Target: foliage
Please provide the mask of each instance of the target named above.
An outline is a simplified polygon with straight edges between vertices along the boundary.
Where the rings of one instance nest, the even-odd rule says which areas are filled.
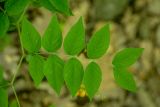
[[[87,92],[90,99],[92,99],[95,94],[98,90],[98,89],[100,86],[100,84],[102,80],[102,75],[100,67],[94,62],[91,62],[87,67],[84,75],[84,79],[83,82]]]
[[[83,76],[84,72],[83,67],[80,61],[75,58],[70,58],[72,59],[69,59],[66,63],[64,67],[64,79],[66,83],[66,84],[70,91],[73,97],[74,96],[75,96],[79,89],[83,79]]]
[[[102,79],[102,74],[101,69],[98,64],[94,61],[90,62],[84,70],[84,68],[82,63],[78,60],[78,55],[85,52],[82,50],[86,50],[88,59],[93,59],[95,60],[103,56],[107,51],[109,47],[110,39],[109,29],[109,25],[107,24],[94,33],[88,43],[86,43],[85,36],[85,30],[82,17],[72,26],[64,39],[63,46],[65,53],[69,56],[67,61],[62,60],[57,51],[61,48],[63,39],[62,36],[62,31],[59,25],[59,22],[57,18],[56,13],[62,13],[68,16],[73,15],[69,7],[67,0],[5,0],[0,0],[4,3],[4,7],[0,11],[0,37],[5,37],[6,33],[13,23],[15,27],[17,27],[18,32],[21,46],[21,50],[22,56],[17,66],[17,69],[10,83],[7,82],[3,77],[3,71],[0,67],[0,107],[8,107],[8,102],[7,87],[11,86],[15,95],[17,103],[14,102],[10,104],[14,107],[16,106],[20,107],[20,105],[16,92],[13,85],[22,62],[27,55],[28,66],[29,68],[29,73],[34,82],[37,87],[38,87],[45,76],[48,82],[58,95],[60,95],[61,89],[64,84],[65,83],[71,94],[74,98],[76,96],[78,91],[83,84],[88,96],[91,100],[97,92],[100,86]],[[116,54],[112,62],[113,66],[115,81],[123,88],[130,91],[134,92],[137,90],[135,82],[131,73],[127,70],[129,66],[133,64],[137,60],[141,54],[143,50],[142,48],[126,48]],[[41,37],[39,33],[28,19],[24,17],[25,12],[28,7],[31,3],[35,3],[39,5],[44,7],[52,12],[53,12],[53,16],[41,39]],[[41,52],[42,46],[44,48],[44,52],[48,55],[44,56]]]
[[[64,49],[67,54],[72,55],[76,55],[80,53],[84,47],[85,45],[85,32],[84,30],[82,18],[80,18],[72,27],[66,36],[66,38],[64,40]],[[74,45],[72,44],[73,42],[74,44]]]
[[[45,63],[43,73],[44,71],[44,74],[46,77],[49,83],[57,93],[58,94],[60,94],[60,91],[64,82],[63,75],[64,61],[56,55],[52,55],[48,57]]]

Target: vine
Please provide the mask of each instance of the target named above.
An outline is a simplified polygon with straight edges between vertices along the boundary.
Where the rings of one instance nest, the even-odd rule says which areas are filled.
[[[45,77],[50,85],[57,94],[60,95],[61,89],[64,84],[65,83],[70,92],[73,97],[76,97],[83,89],[91,102],[97,92],[99,88],[102,81],[102,74],[100,66],[95,61],[104,55],[105,55],[109,47],[110,41],[110,33],[108,24],[97,30],[91,37],[88,43],[85,42],[85,29],[83,23],[83,19],[81,16],[78,20],[70,29],[63,41],[62,31],[60,27],[58,19],[55,13],[62,13],[69,16],[73,14],[70,9],[67,0],[59,1],[61,0],[18,0],[20,1],[12,0],[13,1],[7,0],[9,1],[3,1],[5,5],[4,8],[0,7],[1,12],[0,13],[0,20],[2,20],[0,23],[0,37],[4,36],[8,30],[11,24],[9,20],[10,17],[19,16],[14,25],[16,26],[18,33],[21,51],[21,57],[17,66],[16,70],[10,83],[3,83],[4,81],[2,71],[4,71],[0,69],[0,94],[3,94],[0,97],[0,106],[8,107],[8,97],[6,89],[3,87],[11,87],[15,96],[18,106],[19,107],[21,106],[14,85],[17,75],[19,72],[23,61],[28,55],[28,63],[29,73],[35,85],[35,86],[39,86],[43,78]],[[113,68],[113,72],[116,83],[121,87],[127,90],[132,92],[136,92],[137,88],[132,73],[128,72],[128,68],[139,58],[143,51],[143,48],[126,48],[116,53],[114,58],[112,62]],[[53,15],[49,24],[45,32],[42,37],[42,39],[40,35],[29,20],[24,17],[26,11],[30,4],[32,3],[40,5],[44,7],[53,12]],[[84,49],[87,53],[86,57],[90,62],[85,69],[83,65],[78,58],[79,54],[84,54],[83,51]],[[66,62],[59,57],[59,53],[55,53],[62,47],[62,44],[67,57],[69,58]],[[45,53],[47,53],[48,57],[44,57],[40,51],[41,48],[43,48]]]

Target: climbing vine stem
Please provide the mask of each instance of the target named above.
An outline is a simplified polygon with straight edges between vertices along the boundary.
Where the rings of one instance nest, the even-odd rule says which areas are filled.
[[[25,9],[17,22],[16,26],[17,28],[19,38],[21,50],[21,53],[22,55],[18,64],[15,72],[14,73],[13,77],[11,81],[11,86],[15,96],[18,106],[19,107],[21,107],[20,104],[17,93],[16,92],[14,85],[14,82],[19,71],[22,64],[23,59],[25,58],[25,54],[22,42],[21,36],[20,23],[23,18],[23,17],[28,6],[27,5],[26,9]]]
[[[11,83],[11,86],[13,90],[15,96],[18,106],[19,107],[20,107],[20,103],[18,97],[14,86],[14,82],[18,73],[18,71],[19,71],[23,60],[25,56],[24,50],[21,38],[20,33],[20,27],[18,23],[17,25],[18,34],[19,38],[21,47],[21,51],[22,55],[18,64],[15,72],[14,73]]]
[[[20,107],[20,103],[15,89],[14,85],[12,83],[12,89],[14,93],[18,106],[19,107]]]

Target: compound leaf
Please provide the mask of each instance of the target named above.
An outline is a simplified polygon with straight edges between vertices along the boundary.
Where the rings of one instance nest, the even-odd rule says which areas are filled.
[[[96,32],[91,38],[88,44],[87,45],[87,56],[92,59],[96,59],[100,57],[105,54],[109,46],[110,37],[109,36],[109,25],[105,25],[105,26]]]
[[[63,13],[67,15],[72,15],[71,11],[69,7],[68,1],[66,0],[49,0],[52,4],[58,11]]]
[[[100,67],[94,62],[91,62],[87,67],[84,74],[83,84],[84,84],[86,91],[90,99],[91,100],[98,90],[100,86],[102,79],[102,75]]]
[[[80,53],[84,47],[85,45],[85,32],[82,19],[81,17],[77,22],[78,23],[74,24],[66,36],[64,40],[64,49],[67,54],[71,55],[75,55]]]
[[[127,67],[131,65],[139,58],[142,53],[144,49],[142,48],[128,48],[124,49],[117,53],[114,58],[112,62],[112,63],[114,66],[122,68]]]
[[[51,55],[53,56],[49,56],[46,62],[45,61],[44,71],[43,71],[49,83],[59,96],[60,92],[60,91],[64,82],[63,75],[64,61],[62,59],[55,55]]]
[[[5,4],[5,9],[10,16],[15,15],[22,13],[30,1],[31,0],[7,0],[7,2]]]
[[[9,20],[7,15],[2,12],[0,12],[0,37],[4,36],[7,31],[9,27]]]
[[[42,46],[49,52],[53,52],[57,50],[61,47],[62,43],[62,34],[58,21],[56,16],[54,15],[52,18],[50,23],[48,27],[43,36],[42,41]]]
[[[80,61],[75,58],[70,58],[72,59],[69,59],[66,63],[64,67],[64,79],[68,88],[72,95],[73,96],[75,96],[80,87],[80,85],[81,85],[84,73],[83,67]]]
[[[44,60],[42,56],[36,55],[32,55],[34,56],[30,56],[29,59],[29,72],[36,86],[38,86],[41,82],[44,76],[43,72]]]
[[[29,53],[34,53],[38,52],[41,47],[41,39],[40,35],[33,26],[27,19],[24,19],[22,22],[22,27],[21,38],[23,46]]]
[[[8,107],[8,94],[6,90],[2,88],[0,88],[0,107]]]
[[[114,68],[114,77],[117,84],[121,87],[129,91],[134,92],[137,90],[136,84],[134,80],[133,75],[124,68]]]

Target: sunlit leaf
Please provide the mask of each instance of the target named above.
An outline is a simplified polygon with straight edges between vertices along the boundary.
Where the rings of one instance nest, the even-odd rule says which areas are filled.
[[[85,44],[85,32],[82,19],[81,17],[72,27],[66,36],[64,40],[64,49],[67,54],[71,55],[75,55],[79,54],[82,50],[83,48],[84,50]]]
[[[114,58],[112,62],[112,63],[114,66],[122,68],[127,67],[133,64],[134,62],[135,64],[135,61],[139,58],[142,53],[144,49],[142,48],[127,48],[125,49],[124,49],[117,53]]]
[[[83,83],[85,86],[85,88],[90,99],[91,100],[94,96],[98,90],[100,86],[102,79],[102,75],[100,67],[94,62],[91,62],[87,67],[84,74],[84,78]]]
[[[29,53],[33,53],[38,52],[41,47],[41,38],[38,32],[37,31],[30,22],[26,19],[24,19],[22,23],[22,30],[21,37],[23,46]]]
[[[114,77],[117,84],[121,87],[129,91],[134,92],[137,90],[136,83],[135,82],[132,74],[124,68],[114,68]]]
[[[96,32],[91,38],[88,44],[87,45],[87,56],[92,59],[96,59],[101,57],[101,56],[105,54],[109,46],[110,37],[109,36],[109,27],[110,26],[106,25],[105,26]]]
[[[80,86],[82,82],[84,72],[83,67],[80,61],[75,58],[70,58],[72,59],[69,59],[66,63],[64,67],[64,79],[69,90],[73,97],[74,96],[75,96],[80,87]]]
[[[44,61],[43,57],[42,57],[38,55],[32,55],[34,56],[30,56],[29,61],[29,72],[36,86],[38,86],[41,82],[44,76],[43,71]]]
[[[55,55],[51,55],[53,56],[49,56],[46,62],[45,61],[44,71],[43,71],[49,83],[59,96],[61,89],[64,82],[63,75],[64,61],[57,56]]]
[[[62,34],[58,21],[56,16],[53,16],[50,23],[43,36],[42,41],[42,46],[49,52],[53,52],[57,50],[61,47],[62,43]]]

